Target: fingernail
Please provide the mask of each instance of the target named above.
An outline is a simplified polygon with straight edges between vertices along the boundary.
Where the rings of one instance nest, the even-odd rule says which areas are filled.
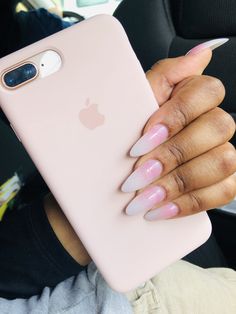
[[[161,173],[163,168],[161,162],[154,160],[148,160],[133,172],[126,180],[120,189],[124,192],[133,192],[142,188],[143,188],[151,183],[160,176]]]
[[[163,220],[175,217],[179,212],[179,210],[178,206],[173,203],[169,203],[161,207],[150,211],[143,217],[147,220],[150,221],[159,220]]]
[[[159,145],[166,141],[168,137],[168,131],[167,127],[161,124],[158,124],[154,126],[141,137],[132,148],[130,152],[130,156],[133,157],[138,157],[143,155],[151,151]]]
[[[188,51],[186,55],[193,55],[197,54],[207,48],[210,48],[212,51],[217,48],[226,43],[229,39],[227,38],[218,38],[220,39],[216,39],[205,42],[198,45],[193,48],[189,51]]]
[[[132,216],[130,215],[135,215],[143,211],[145,211],[149,210],[159,203],[165,199],[166,195],[165,189],[159,186],[154,186],[149,188],[148,188],[143,192],[132,200],[126,209],[126,214]]]

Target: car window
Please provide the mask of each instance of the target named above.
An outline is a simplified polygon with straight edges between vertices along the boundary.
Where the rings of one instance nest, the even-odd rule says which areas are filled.
[[[113,14],[113,13],[122,0],[30,0],[29,2],[36,8],[39,4],[47,9],[51,7],[56,4],[57,5],[61,7],[64,11],[71,11],[79,14],[87,18],[97,14],[105,13],[109,14]]]
[[[62,16],[62,11],[71,12],[78,14],[84,18],[88,18],[95,15],[100,14],[110,14],[112,15],[118,6],[123,0],[22,0],[17,7],[17,11],[32,9],[36,9],[43,8],[47,9],[49,12],[57,14]]]

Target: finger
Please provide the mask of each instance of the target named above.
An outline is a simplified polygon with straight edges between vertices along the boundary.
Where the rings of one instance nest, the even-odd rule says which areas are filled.
[[[162,165],[162,171],[161,176],[165,175],[177,167],[194,158],[214,148],[225,143],[231,139],[235,131],[235,122],[231,116],[220,108],[216,108],[202,115],[180,132],[148,154],[139,159],[134,168],[138,168],[148,160],[158,160]]]
[[[148,154],[139,159],[135,166],[135,170],[126,180],[122,186],[122,191],[127,192],[131,192],[142,189],[157,179],[164,176],[179,166],[192,159],[210,150],[215,147],[225,143],[231,138],[235,130],[235,122],[231,116],[220,108],[215,108],[215,109],[201,116],[179,133],[168,141],[158,147]]]
[[[157,111],[152,115],[144,129],[144,134],[131,149],[130,154],[133,157],[138,157],[148,153],[159,145],[172,137],[183,129],[194,120],[204,113],[218,106],[222,101],[225,95],[225,90],[223,85],[220,80],[209,76],[197,76],[190,79],[182,89],[181,89],[167,102]]]
[[[160,106],[169,99],[175,85],[190,76],[195,75],[200,75],[204,70],[209,63],[211,59],[213,50],[219,47],[227,42],[229,38],[221,38],[219,39],[211,40],[201,44],[195,47],[188,52],[187,55],[177,58],[168,59],[162,60],[156,63],[147,73],[147,77],[149,81],[158,102]]]
[[[188,192],[212,185],[224,179],[232,174],[236,171],[236,151],[233,145],[227,142],[226,144],[219,146],[204,154],[184,164],[160,179],[153,182],[151,186],[140,192],[136,198],[130,203],[126,209],[126,214],[133,215],[145,210],[145,211],[157,206],[162,206],[162,202],[169,202]],[[143,173],[140,177],[144,177]]]
[[[211,50],[208,48],[199,53],[200,54],[183,56],[176,58],[171,58],[162,60],[153,65],[151,69],[145,74],[151,86],[155,96],[160,107],[161,105],[168,100],[176,84],[189,77],[189,76],[202,74],[202,73],[211,60],[212,54]]]
[[[181,195],[193,190],[194,190],[209,186],[216,183],[233,174],[236,170],[236,151],[233,145],[229,143],[226,143],[207,152],[206,153],[191,160],[179,167],[174,170],[170,173],[158,180],[153,183],[156,186],[160,186],[164,188],[166,192],[166,196],[165,201],[167,201],[175,199]]]
[[[236,175],[231,175],[231,176],[211,186],[190,192],[176,199],[172,202],[168,203],[161,207],[150,211],[145,215],[145,219],[150,221],[157,220],[181,217],[199,213],[199,212],[208,210],[214,208],[220,207],[229,203],[235,198],[236,194]]]

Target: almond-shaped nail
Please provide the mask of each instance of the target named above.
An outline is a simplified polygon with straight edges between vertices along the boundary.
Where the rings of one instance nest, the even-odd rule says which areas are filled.
[[[180,211],[177,205],[173,203],[169,203],[159,208],[151,210],[144,216],[145,219],[149,221],[159,220],[163,220],[172,218],[178,215],[179,211]]]
[[[129,204],[126,209],[126,214],[129,215],[135,215],[141,212],[149,210],[159,203],[165,199],[166,195],[165,189],[159,186],[154,186],[149,188],[148,188],[132,200]]]
[[[151,183],[160,176],[161,173],[163,169],[163,167],[160,161],[150,159],[145,162],[130,175],[126,180],[120,189],[124,192],[133,192],[137,190],[141,189],[145,187]]]
[[[135,143],[130,152],[130,156],[133,157],[138,157],[148,153],[161,144],[167,140],[168,136],[168,130],[166,126],[161,124],[158,124],[154,126],[148,131]]]
[[[191,49],[186,55],[193,55],[197,54],[202,51],[206,49],[206,48],[210,48],[212,51],[217,48],[226,43],[229,39],[227,38],[220,38],[218,39],[214,39],[200,44]]]

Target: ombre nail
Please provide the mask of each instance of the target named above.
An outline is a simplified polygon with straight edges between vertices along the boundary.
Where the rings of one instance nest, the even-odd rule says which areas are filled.
[[[152,210],[151,210],[143,217],[147,220],[150,221],[159,220],[163,220],[172,218],[178,215],[179,211],[180,211],[177,205],[173,203],[169,203],[159,208]]]
[[[130,156],[134,157],[138,157],[143,155],[151,151],[158,146],[167,140],[168,136],[168,130],[166,126],[161,124],[158,124],[154,126],[141,137],[132,148],[130,152]]]
[[[156,160],[149,160],[145,162],[130,175],[126,180],[120,189],[124,192],[133,192],[137,190],[141,189],[145,187],[151,183],[160,176],[161,173],[163,169],[162,163]]]
[[[216,39],[205,42],[198,45],[191,49],[186,55],[193,55],[197,54],[202,51],[206,49],[206,48],[210,48],[212,51],[217,48],[226,43],[229,39],[227,38],[218,38],[220,39]]]
[[[165,189],[159,186],[155,186],[148,188],[132,200],[129,204],[126,209],[126,214],[129,215],[135,215],[143,211],[145,211],[149,210],[159,203],[165,199],[166,195]]]

